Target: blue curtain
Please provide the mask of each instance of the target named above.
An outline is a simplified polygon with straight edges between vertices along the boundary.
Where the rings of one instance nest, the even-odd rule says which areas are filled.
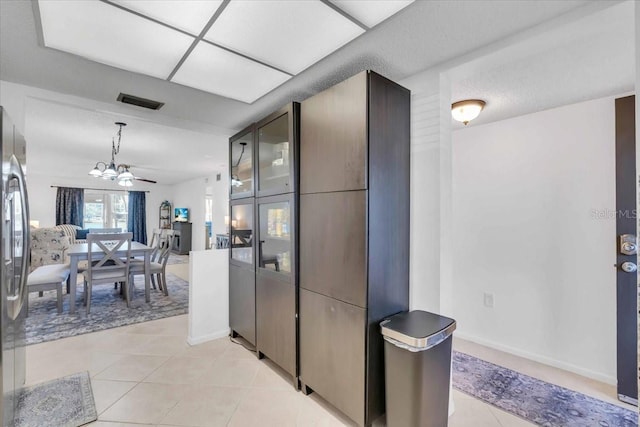
[[[146,223],[146,196],[144,191],[129,191],[128,208],[128,231],[133,233],[133,241],[136,241],[145,244],[147,243]]]
[[[56,225],[69,224],[83,227],[84,190],[81,188],[77,188],[59,187],[57,191],[56,204]]]

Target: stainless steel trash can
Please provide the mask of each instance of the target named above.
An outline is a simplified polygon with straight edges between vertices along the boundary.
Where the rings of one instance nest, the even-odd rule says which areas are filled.
[[[381,329],[384,338],[387,427],[447,427],[451,368],[452,334],[456,327],[455,320],[428,312],[417,310],[410,312],[404,312],[393,316],[380,323]]]

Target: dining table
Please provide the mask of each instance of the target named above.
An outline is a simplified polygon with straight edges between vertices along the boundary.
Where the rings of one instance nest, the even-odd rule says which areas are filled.
[[[69,292],[70,296],[69,309],[69,313],[75,313],[77,280],[79,261],[88,260],[89,252],[89,248],[88,243],[71,244],[67,252],[70,262]],[[131,256],[134,257],[144,256],[145,297],[146,302],[150,302],[150,259],[153,248],[144,244],[135,241],[123,244],[116,252],[116,256],[126,257],[129,245],[131,246]],[[99,260],[104,256],[104,252],[95,243],[92,248],[92,261]]]

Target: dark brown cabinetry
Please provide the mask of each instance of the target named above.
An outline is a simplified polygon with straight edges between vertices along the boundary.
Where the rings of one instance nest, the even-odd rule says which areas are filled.
[[[293,382],[297,388],[297,316],[298,308],[297,267],[297,208],[299,129],[299,104],[294,103],[268,116],[230,139],[231,190],[230,219],[231,226],[230,283],[230,324],[233,334],[239,334],[256,346],[258,357],[266,356],[291,375]]]
[[[300,293],[300,379],[306,390],[312,389],[360,425],[368,425],[384,413],[384,378],[383,343],[378,324],[385,317],[409,308],[409,188],[410,154],[409,126],[410,91],[375,73],[367,70],[303,102],[301,106],[300,186],[300,252],[299,271]]]
[[[172,251],[177,254],[182,255],[188,254],[191,250],[192,234],[192,223],[184,222],[173,222],[172,226],[175,233],[174,235]]]
[[[230,326],[233,336],[238,334],[255,346],[256,340],[256,326],[255,307],[256,295],[255,290],[254,235],[254,210],[255,200],[250,197],[244,199],[232,200],[230,204],[230,217],[234,219],[230,220],[230,261],[229,282]]]
[[[229,281],[229,322],[232,336],[240,335],[254,346],[256,342],[255,289],[255,270],[254,255],[255,251],[254,232],[255,228],[254,219],[255,201],[253,197],[254,193],[254,171],[253,167],[254,143],[254,136],[253,127],[251,126],[230,138],[229,160],[230,166],[230,197],[229,246],[230,250]]]

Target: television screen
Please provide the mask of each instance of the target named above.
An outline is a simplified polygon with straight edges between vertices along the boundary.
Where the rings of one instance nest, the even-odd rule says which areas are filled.
[[[174,211],[174,221],[177,222],[187,222],[189,221],[188,214],[188,208],[175,208]]]

